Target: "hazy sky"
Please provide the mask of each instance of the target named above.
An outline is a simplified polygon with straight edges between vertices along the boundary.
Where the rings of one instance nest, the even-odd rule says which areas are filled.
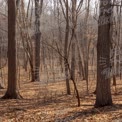
[[[91,0],[91,6],[95,7],[94,6],[95,1],[99,1],[97,0]],[[0,0],[0,6],[1,8],[2,4],[4,4],[6,0]],[[54,0],[43,0],[47,2],[48,1],[51,3],[51,1],[52,1]],[[29,0],[25,0],[25,1],[27,4]],[[85,1],[87,0],[83,0]]]
[[[2,10],[4,6],[2,6],[6,3],[4,2],[8,0],[0,0],[0,9]],[[99,1],[97,0],[91,0],[91,5],[90,3],[92,10],[95,6],[95,1]],[[52,1],[53,4],[53,0],[44,0],[44,2],[49,2],[48,6],[49,5],[50,5]],[[29,0],[24,0],[26,4],[26,6]],[[84,4],[85,2],[87,0],[84,0]]]

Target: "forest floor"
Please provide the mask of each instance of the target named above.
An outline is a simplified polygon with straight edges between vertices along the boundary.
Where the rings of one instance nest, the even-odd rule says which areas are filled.
[[[95,90],[94,81],[90,82],[89,95],[86,95],[86,87],[85,81],[80,81],[77,83],[80,95],[81,102],[81,106],[77,108],[77,100],[75,96],[76,95],[66,95],[65,88],[65,82],[63,81],[55,83],[42,84],[41,82],[33,82],[23,81],[21,84],[20,89],[20,93],[23,97],[23,99],[17,100],[0,100],[0,122],[104,122],[122,122],[122,82],[120,81],[116,82],[118,83],[117,88],[117,92],[115,93],[113,85],[112,88],[112,93],[113,101],[114,105],[111,107],[105,107],[97,109],[98,108],[94,108],[95,99],[95,95],[93,94],[94,88]],[[6,90],[7,89],[0,89],[0,97],[4,95]],[[71,86],[72,91],[74,91],[73,86]]]

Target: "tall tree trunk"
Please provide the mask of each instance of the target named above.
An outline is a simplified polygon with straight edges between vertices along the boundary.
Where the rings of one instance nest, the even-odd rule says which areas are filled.
[[[35,51],[34,66],[34,75],[33,73],[34,77],[33,81],[40,81],[40,44],[41,38],[40,23],[40,4],[39,0],[35,0],[35,48],[34,46]]]
[[[106,0],[107,4],[105,5],[103,1],[104,0],[100,0],[100,13],[98,27],[99,25],[98,30],[98,34],[97,51],[97,85],[96,96],[96,100],[95,107],[101,107],[109,105],[112,105],[111,89],[110,86],[110,72],[111,68],[110,63],[110,46],[111,42],[110,33],[110,26],[111,12],[108,13],[108,12],[104,10],[110,10],[111,8],[111,0]],[[105,64],[103,65],[101,64],[101,60],[104,59],[105,59]],[[104,74],[103,71],[108,69],[107,74]],[[103,19],[104,17],[104,20],[108,20],[104,22],[106,22],[107,23],[102,23]]]
[[[83,48],[84,62],[84,70],[85,74],[86,86],[86,91],[87,95],[88,93],[89,87],[88,89],[89,83],[88,74],[89,68],[88,70],[88,65],[89,51],[89,43],[90,45],[89,41],[90,41],[87,37],[88,27],[88,23],[90,8],[90,4],[91,0],[87,0],[89,1],[86,1],[86,6],[87,10],[86,8],[86,13],[84,21],[84,37],[85,43],[83,45],[84,47]]]
[[[64,58],[65,56],[64,61],[65,70],[66,84],[67,94],[70,95],[71,94],[69,81],[69,77],[68,66],[67,67],[68,63],[68,54],[67,50],[68,46],[69,34],[69,14],[68,10],[69,12],[68,7],[68,0],[66,0],[66,27],[65,40],[64,53]]]
[[[16,4],[15,0],[8,0],[8,84],[7,91],[3,97],[1,98],[6,99],[14,99],[21,98],[21,95],[20,97],[19,92],[17,88],[17,71],[16,56]]]
[[[3,77],[2,74],[2,57],[3,59],[2,54],[2,45],[0,45],[0,66],[1,74],[0,72],[1,78],[1,80],[3,80],[2,77]],[[3,81],[0,81],[0,89],[3,89],[2,83]],[[0,41],[0,43],[1,43],[1,42]]]
[[[75,43],[72,43],[72,51],[71,64],[71,80],[75,80],[75,66],[76,62],[75,57]],[[73,41],[74,41],[74,40],[73,39]]]
[[[71,62],[71,79],[74,80],[75,80],[75,62],[76,64],[75,55],[75,50],[76,52],[75,47],[76,40],[75,39],[76,35],[77,21],[77,16],[76,7],[77,1],[76,0],[72,0],[72,26],[73,24],[72,31],[71,39],[72,45],[72,55],[71,59],[72,57]]]

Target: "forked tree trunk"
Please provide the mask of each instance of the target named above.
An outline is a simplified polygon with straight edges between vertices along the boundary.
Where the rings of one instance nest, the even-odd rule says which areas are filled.
[[[110,86],[110,72],[111,68],[110,63],[110,46],[111,42],[110,33],[110,24],[111,12],[109,12],[105,10],[110,10],[111,8],[111,0],[106,0],[107,4],[104,4],[103,0],[100,0],[100,12],[98,30],[98,34],[97,51],[97,85],[96,96],[96,100],[95,107],[101,107],[105,106],[112,105],[111,89]],[[104,66],[101,62],[103,58],[105,61]],[[104,75],[103,71],[108,69],[108,70]],[[102,23],[103,19],[104,17],[104,22],[106,22],[107,23]],[[108,21],[105,21],[106,20]]]
[[[6,99],[14,99],[21,98],[21,97],[18,90],[17,85],[17,72],[16,57],[16,4],[15,0],[8,0],[8,84],[7,91],[3,97],[1,98]]]

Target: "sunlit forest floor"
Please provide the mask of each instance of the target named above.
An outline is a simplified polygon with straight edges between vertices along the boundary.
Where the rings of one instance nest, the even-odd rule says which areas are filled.
[[[116,94],[113,85],[112,88],[112,95],[114,104],[112,107],[108,107],[100,108],[98,109],[94,108],[95,99],[95,95],[93,93],[95,89],[95,83],[94,81],[90,81],[89,86],[89,95],[86,95],[86,85],[85,81],[81,81],[77,82],[77,84],[79,91],[81,102],[81,107],[77,107],[77,100],[75,95],[74,94],[74,90],[73,85],[71,85],[72,95],[66,95],[65,81],[55,82],[45,84],[41,82],[31,82],[24,80],[22,80],[20,86],[20,93],[23,97],[23,99],[19,100],[0,100],[0,122],[122,122],[122,81],[117,81],[117,89]],[[4,95],[6,89],[0,89],[0,97]]]

